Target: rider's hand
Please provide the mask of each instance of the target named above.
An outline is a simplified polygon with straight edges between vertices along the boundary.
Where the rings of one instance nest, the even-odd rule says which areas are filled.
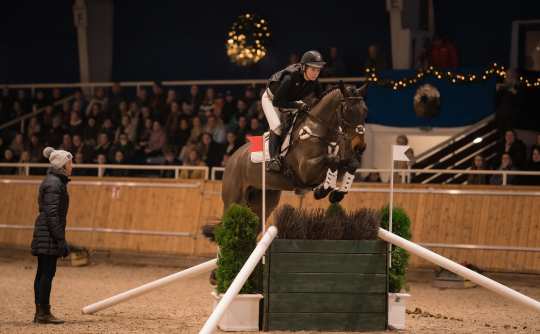
[[[310,108],[308,104],[302,101],[297,102],[299,103],[298,110],[300,112],[305,112],[309,111]]]

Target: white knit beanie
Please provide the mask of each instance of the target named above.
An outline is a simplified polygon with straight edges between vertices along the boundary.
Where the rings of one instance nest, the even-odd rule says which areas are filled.
[[[69,160],[72,160],[72,154],[69,152],[62,150],[55,150],[51,147],[46,147],[43,151],[43,156],[49,160],[52,166],[58,169],[62,169]]]

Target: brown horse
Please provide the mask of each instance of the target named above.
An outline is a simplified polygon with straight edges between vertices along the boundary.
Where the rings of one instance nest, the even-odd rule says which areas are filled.
[[[281,191],[292,190],[305,192],[312,190],[323,182],[328,169],[349,170],[355,170],[358,166],[358,160],[366,145],[364,141],[364,125],[367,114],[367,107],[363,99],[365,87],[357,89],[340,84],[339,88],[328,91],[308,113],[299,115],[291,133],[291,145],[283,161],[288,173],[266,173],[266,218],[279,203]],[[225,210],[233,203],[248,205],[260,218],[262,215],[262,172],[260,164],[251,162],[249,143],[239,148],[228,160],[223,179],[222,198]],[[331,196],[335,202],[342,199],[344,194],[334,191]],[[319,192],[317,198],[322,198],[328,194]]]

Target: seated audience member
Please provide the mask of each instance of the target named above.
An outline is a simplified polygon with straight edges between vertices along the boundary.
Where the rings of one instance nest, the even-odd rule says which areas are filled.
[[[62,121],[60,117],[54,117],[53,121],[52,126],[45,135],[45,139],[47,147],[48,146],[55,147],[59,147],[61,144],[63,139],[64,131],[62,128]]]
[[[529,171],[540,172],[540,145],[536,145],[532,147],[531,157],[527,167],[528,172]],[[536,176],[532,175],[525,177],[526,182],[523,182],[528,185],[533,185],[537,186],[540,185],[540,175]]]
[[[260,125],[259,120],[256,118],[251,118],[249,128],[247,134],[250,136],[260,136],[264,134],[264,130]]]
[[[183,117],[179,119],[179,124],[175,133],[169,133],[169,138],[170,138],[168,143],[176,150],[180,150],[188,141],[191,135],[191,131],[188,118]]]
[[[21,154],[18,162],[21,163],[30,163],[30,155],[29,151],[24,150]],[[20,175],[26,175],[26,168],[24,167],[19,167],[17,171],[17,174]]]
[[[189,150],[188,158],[183,162],[182,166],[206,166],[204,162],[200,158],[199,153],[194,149]],[[181,170],[179,177],[186,179],[204,179],[204,170]]]
[[[100,132],[102,132],[106,133],[109,139],[109,140],[113,140],[115,137],[116,132],[114,128],[114,124],[113,124],[111,119],[109,118],[105,118]]]
[[[121,117],[120,126],[117,127],[115,133],[114,139],[114,143],[117,143],[121,134],[125,134],[129,136],[131,129],[132,124],[131,120],[129,116],[126,115]]]
[[[374,183],[380,183],[382,182],[380,176],[381,175],[377,172],[371,172],[364,178],[363,182]]]
[[[226,137],[226,142],[224,148],[224,155],[230,156],[242,145],[238,142],[236,134],[234,132],[228,131]]]
[[[78,113],[74,111],[71,111],[70,116],[69,122],[67,128],[68,131],[72,136],[76,134],[81,135],[83,132],[84,124]]]
[[[175,166],[180,165],[180,162],[177,160],[173,151],[169,149],[166,149],[164,153],[164,160],[163,165],[170,166]],[[161,177],[168,178],[174,178],[175,176],[175,171],[173,170],[162,170],[161,173]]]
[[[502,156],[501,160],[501,164],[497,170],[500,171],[509,171],[516,170],[513,165],[512,159],[509,153],[504,153]],[[503,183],[503,175],[501,174],[495,174],[491,176],[490,180],[490,184],[495,185],[502,185]],[[507,175],[506,183],[509,184],[516,184],[514,175]]]
[[[194,139],[198,140],[204,131],[203,128],[202,122],[200,117],[197,116],[192,119],[191,129],[190,140],[193,139]]]
[[[245,116],[241,116],[239,117],[238,118],[238,122],[236,126],[234,131],[237,135],[237,137],[238,141],[242,144],[246,142],[246,135],[248,135],[249,130],[247,118]]]
[[[526,162],[526,146],[521,140],[517,138],[517,133],[513,130],[507,130],[505,133],[504,142],[499,146],[498,150],[498,154],[502,157],[503,153],[508,153],[512,160],[513,164],[516,168],[520,169],[524,167]]]
[[[112,151],[115,152],[120,151],[123,153],[124,157],[124,161],[127,163],[131,163],[133,158],[134,158],[135,153],[135,149],[132,143],[128,140],[128,136],[125,134],[121,134],[117,143],[113,145]]]
[[[144,151],[147,156],[156,156],[162,153],[162,149],[163,149],[166,143],[166,135],[162,128],[160,123],[158,121],[154,121],[152,127],[152,131],[149,139],[148,144]]]
[[[73,153],[72,150],[72,138],[70,134],[67,133],[63,135],[63,138],[62,143],[60,147],[61,150],[67,151],[71,153]]]
[[[467,183],[470,184],[489,184],[489,178],[487,174],[469,174],[468,176]],[[471,170],[475,171],[486,170],[488,169],[485,163],[484,157],[480,155],[476,155],[474,158],[472,165]]]
[[[105,174],[106,176],[123,177],[129,176],[129,174],[128,170],[124,169],[115,169],[109,168],[111,169],[106,169]],[[114,158],[112,163],[117,165],[121,165],[125,164],[124,157],[124,153],[123,155],[122,151],[119,150],[114,153]]]
[[[42,131],[41,129],[41,125],[38,120],[37,117],[30,118],[29,126],[28,124],[26,135],[29,136],[34,135],[41,136]]]
[[[74,167],[72,173],[73,176],[97,176],[97,169],[85,168],[80,168]],[[75,166],[88,163],[90,162],[86,160],[85,161],[83,153],[79,152],[76,152],[74,158],[74,166]]]
[[[24,137],[21,133],[17,133],[11,143],[10,148],[10,149],[17,159],[19,158],[22,153],[25,149],[25,146]]]
[[[178,160],[182,163],[188,160],[191,150],[196,150],[198,147],[198,140],[194,139],[190,140],[189,140],[187,144],[183,146],[179,153],[178,158]]]
[[[89,118],[83,131],[83,139],[85,143],[86,144],[90,147],[92,147],[96,145],[97,144],[96,139],[98,135],[98,130],[96,122],[97,121],[93,118]]]
[[[94,156],[97,157],[100,155],[104,155],[105,157],[109,157],[111,149],[111,143],[110,143],[108,135],[105,133],[100,133],[98,136],[97,145],[95,148],[94,152]]]
[[[92,161],[93,159],[93,149],[88,145],[82,141],[81,135],[75,134],[72,138],[72,152],[75,156],[76,153],[80,153],[82,154],[85,161]]]
[[[98,154],[96,158],[96,162],[98,165],[104,165],[108,163],[107,156],[104,154]],[[106,170],[102,167],[100,166],[98,170],[98,176],[102,176],[107,175],[106,172]]]
[[[5,149],[4,154],[2,162],[5,163],[16,163],[17,161],[11,149]],[[0,174],[8,175],[12,175],[16,174],[17,170],[15,167],[0,167]]]
[[[201,158],[207,166],[211,167],[220,166],[222,159],[222,154],[220,146],[218,143],[214,142],[210,133],[204,133],[201,138],[201,142],[199,144],[199,150],[198,150],[201,154]]]
[[[32,135],[30,138],[30,142],[28,148],[30,155],[30,162],[34,163],[38,163],[42,161],[43,161],[44,158],[42,152],[43,148],[44,147],[40,144],[39,139],[36,135]]]
[[[212,136],[213,141],[214,141],[219,144],[223,144],[225,141],[225,128],[222,123],[222,121],[217,119],[214,115],[210,115],[207,120],[207,124],[204,128],[204,132],[210,133]]]

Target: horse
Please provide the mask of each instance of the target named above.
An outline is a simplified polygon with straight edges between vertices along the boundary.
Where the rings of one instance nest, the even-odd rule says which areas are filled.
[[[365,124],[368,110],[363,98],[367,85],[357,88],[352,86],[346,87],[341,82],[338,87],[328,90],[308,112],[297,115],[297,119],[292,128],[289,148],[284,158],[285,173],[266,172],[266,203],[265,218],[268,218],[278,204],[282,191],[308,192],[314,190],[315,199],[325,198],[329,192],[321,188],[328,170],[336,170],[343,174],[345,170],[353,174],[358,167],[361,156],[366,146],[364,138]],[[246,143],[231,155],[226,165],[223,178],[222,197],[225,212],[232,203],[247,205],[262,219],[262,171],[259,163],[253,163],[250,158],[250,144]],[[331,189],[330,198],[331,202],[339,202],[346,193]]]

